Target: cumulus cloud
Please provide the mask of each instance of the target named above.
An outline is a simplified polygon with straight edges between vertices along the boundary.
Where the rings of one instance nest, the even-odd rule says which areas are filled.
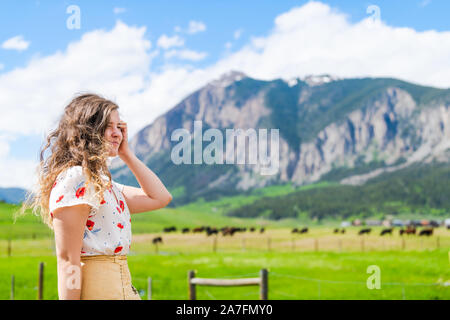
[[[174,29],[175,32],[184,32],[191,35],[197,33],[202,32],[206,30],[206,26],[203,22],[199,21],[191,20],[186,30],[184,30],[179,26],[175,26]]]
[[[193,50],[186,49],[182,50],[173,50],[167,51],[163,56],[167,59],[175,57],[179,59],[195,61],[198,61],[203,59],[207,56],[207,52],[198,52]]]
[[[243,32],[243,29],[239,29],[235,31],[233,35],[234,39],[236,40],[240,38]]]
[[[190,22],[189,20],[189,24],[187,32],[189,34],[194,34],[200,32],[202,32],[206,30],[206,25],[203,23],[204,22],[191,20]]]
[[[183,46],[184,44],[184,39],[176,35],[172,37],[168,37],[168,36],[164,34],[158,38],[157,42],[157,46],[162,48],[164,49],[168,49],[172,47],[176,47]]]
[[[2,43],[2,47],[3,49],[12,50],[22,51],[27,49],[29,47],[30,43],[30,42],[25,40],[22,35],[21,35],[10,38]]]
[[[115,7],[113,10],[114,14],[120,14],[126,12],[126,9],[124,8],[119,7]]]

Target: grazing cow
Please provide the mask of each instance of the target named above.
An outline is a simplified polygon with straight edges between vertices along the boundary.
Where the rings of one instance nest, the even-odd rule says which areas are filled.
[[[386,234],[391,234],[392,236],[392,233],[393,229],[391,228],[386,228],[388,229],[383,229],[380,234],[380,236],[382,236]]]
[[[414,234],[415,236],[416,232],[416,228],[413,226],[408,226],[405,231],[406,234],[411,235],[409,234]]]
[[[167,227],[162,230],[165,232],[169,232],[176,231],[176,227],[174,226],[170,227]]]
[[[196,227],[198,228],[194,228],[193,231],[192,229],[193,233],[202,232],[206,229],[203,227]]]
[[[162,243],[162,237],[156,237],[152,239],[152,243],[155,244],[159,243],[157,242]]]
[[[183,228],[182,231],[182,233],[188,233],[190,229],[188,228]]]
[[[419,232],[419,236],[425,235],[426,236],[431,236],[433,233],[433,229],[424,229]]]
[[[307,227],[302,229],[298,232],[301,234],[306,233],[308,232],[308,228]]]
[[[218,232],[217,228],[213,228],[207,227],[206,232],[208,237],[209,236],[213,234],[218,234]]]
[[[291,232],[292,233],[298,233],[299,232],[298,228],[294,228]]]
[[[339,233],[339,229],[337,227],[335,230],[334,228],[334,233]]]
[[[253,228],[252,226],[250,229],[250,232],[254,232],[255,230],[254,226]]]
[[[371,232],[371,228],[364,228],[366,229],[361,229],[358,234],[358,235],[362,235],[366,233],[369,234]]]
[[[222,230],[222,234],[223,236],[227,236],[228,235],[233,236],[234,233],[240,230],[238,229],[240,228],[232,227],[227,227]]]
[[[266,228],[261,228],[260,231],[260,233],[264,233],[265,229]]]
[[[341,234],[343,234],[347,231],[345,229],[341,229]]]

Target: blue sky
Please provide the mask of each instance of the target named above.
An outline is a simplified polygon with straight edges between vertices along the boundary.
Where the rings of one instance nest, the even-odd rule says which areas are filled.
[[[133,134],[172,107],[188,94],[230,69],[239,69],[251,76],[263,79],[300,77],[309,74],[331,73],[341,77],[368,76],[391,76],[421,84],[442,87],[450,87],[448,78],[450,46],[450,2],[442,0],[360,1],[322,1],[318,2],[281,0],[173,1],[49,1],[0,1],[0,103],[2,110],[8,112],[8,117],[0,127],[0,167],[4,168],[0,174],[0,187],[30,184],[31,169],[37,162],[39,148],[47,131],[52,128],[64,105],[77,90],[96,90],[116,98],[123,106],[123,113]],[[360,22],[372,16],[366,9],[372,5],[378,6],[382,23],[378,33]],[[67,29],[66,22],[71,15],[65,11],[71,4],[80,7],[81,29]],[[180,40],[182,44],[164,47],[158,44],[162,37]],[[21,166],[26,167],[22,176],[8,176],[7,172],[13,172]],[[202,26],[195,32],[188,32],[191,23]],[[339,43],[333,44],[327,39],[338,39]],[[104,62],[103,66],[96,71],[95,67]],[[354,33],[362,36],[352,40]],[[332,30],[343,30],[337,34]],[[356,49],[353,54],[349,47]]]

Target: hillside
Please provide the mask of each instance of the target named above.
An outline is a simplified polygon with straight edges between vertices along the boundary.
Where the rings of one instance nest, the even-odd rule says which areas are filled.
[[[270,198],[266,197],[227,212],[228,216],[243,217],[263,217],[271,219],[294,218],[308,217],[314,220],[320,220],[326,218],[344,219],[372,217],[376,216],[382,217],[407,213],[415,213],[430,216],[448,217],[450,213],[450,163],[433,163],[431,164],[418,164],[387,174],[383,174],[369,181],[362,186],[334,185],[308,190],[300,191],[287,195]]]

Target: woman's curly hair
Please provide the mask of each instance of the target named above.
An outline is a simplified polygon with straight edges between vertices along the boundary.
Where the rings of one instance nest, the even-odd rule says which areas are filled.
[[[77,95],[65,108],[56,129],[50,132],[46,139],[46,145],[40,149],[40,162],[37,169],[38,182],[33,191],[27,193],[26,199],[16,217],[25,214],[25,209],[32,209],[33,214],[41,216],[43,221],[51,228],[53,228],[49,210],[49,198],[54,183],[58,175],[63,171],[73,166],[82,166],[83,171],[87,177],[86,186],[92,184],[95,189],[95,196],[101,199],[105,190],[111,187],[111,175],[107,166],[110,144],[104,137],[112,111],[119,108],[117,104],[98,95],[89,93]],[[49,148],[51,152],[48,157],[44,159],[44,153]],[[102,175],[106,175],[110,181],[102,180]]]

